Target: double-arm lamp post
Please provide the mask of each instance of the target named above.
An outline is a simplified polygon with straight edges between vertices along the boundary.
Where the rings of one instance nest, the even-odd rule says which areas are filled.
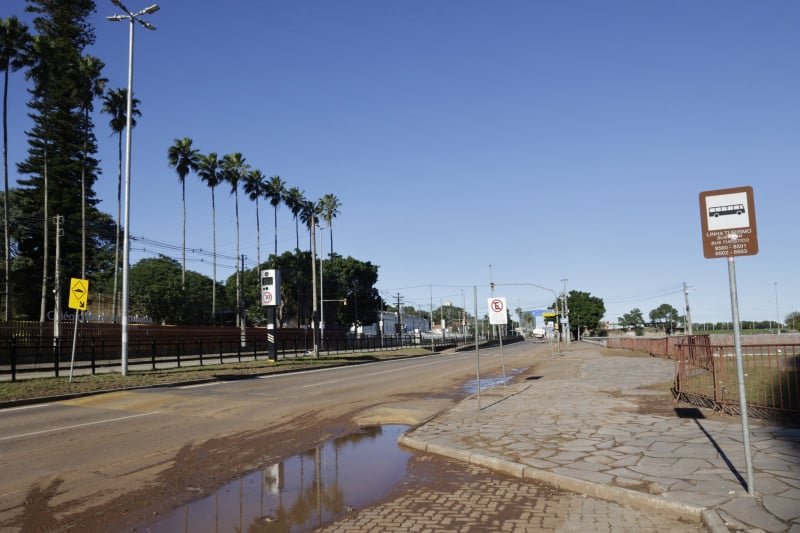
[[[126,13],[122,15],[107,16],[107,20],[116,22],[125,20],[129,20],[129,53],[126,122],[125,194],[124,206],[123,243],[123,258],[121,315],[121,372],[123,376],[127,376],[128,364],[129,286],[129,257],[130,243],[129,239],[130,205],[131,154],[132,134],[132,115],[134,27],[137,22],[149,30],[156,30],[154,26],[140,17],[154,13],[160,9],[157,4],[153,4],[137,12],[133,13],[118,0],[111,0],[114,5]]]

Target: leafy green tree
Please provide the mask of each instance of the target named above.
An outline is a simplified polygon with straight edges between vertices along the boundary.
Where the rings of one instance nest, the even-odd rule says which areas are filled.
[[[198,150],[192,147],[193,141],[189,138],[185,137],[181,139],[175,139],[173,145],[168,148],[168,160],[169,166],[175,169],[179,177],[182,191],[182,286],[185,285],[186,259],[185,248],[186,250],[186,212],[185,189],[185,177],[191,172],[196,172],[198,165],[200,154]]]
[[[299,215],[303,208],[303,204],[306,200],[303,191],[296,187],[293,187],[287,190],[284,201],[291,212],[295,221],[296,231],[296,249],[299,250]]]
[[[121,206],[122,174],[122,135],[127,125],[127,88],[122,88],[114,90],[109,90],[103,95],[101,112],[110,115],[109,125],[113,133],[117,134],[118,161],[117,204],[115,239],[115,255],[114,262],[112,307],[113,311],[113,320],[116,324],[117,316],[117,306],[119,263]],[[142,115],[138,107],[141,101],[132,97],[131,108],[131,127],[136,127],[136,117]]]
[[[793,330],[797,331],[800,324],[800,312],[794,311],[786,315],[784,322],[787,328]]]
[[[216,316],[217,277],[216,228],[215,189],[223,180],[221,165],[216,153],[212,152],[208,154],[200,156],[198,162],[198,176],[211,188],[212,224],[212,303],[211,312],[212,318]]]
[[[670,334],[674,332],[675,327],[681,318],[679,312],[670,304],[665,303],[650,311],[649,316],[651,321],[663,328],[666,333]]]
[[[334,217],[335,218],[340,214],[341,202],[334,194],[326,194],[320,199],[319,206],[319,211],[322,217],[325,221],[330,229],[330,256],[333,257],[333,230],[332,225]]]
[[[131,311],[137,314],[150,317],[153,321],[170,324],[207,324],[211,321],[208,312],[210,295],[208,294],[207,287],[210,280],[206,276],[190,271],[185,273],[185,284],[182,288],[184,273],[180,264],[172,259],[161,256],[157,258],[143,259],[131,267],[130,272]]]
[[[635,328],[638,332],[643,326],[645,321],[642,312],[639,308],[634,308],[630,311],[617,319],[620,326],[626,331],[630,328]]]
[[[13,16],[5,19],[0,19],[0,69],[4,73],[3,94],[3,166],[4,174],[3,217],[4,239],[4,286],[5,290],[4,309],[5,320],[9,321],[11,317],[11,305],[10,260],[11,250],[9,228],[9,208],[8,201],[9,197],[8,152],[8,93],[9,73],[18,71],[25,66],[31,43],[31,38],[27,26],[19,21],[17,17]]]
[[[313,231],[313,227],[318,223],[319,217],[318,205],[309,200],[305,200],[302,204],[299,217],[301,221],[307,228],[309,232],[309,249],[311,244],[311,232]]]
[[[286,183],[278,176],[273,176],[265,184],[264,194],[274,209],[274,255],[277,256],[277,211],[280,204],[284,202],[286,194]]]
[[[570,328],[577,338],[579,331],[587,329],[594,333],[598,333],[601,329],[600,321],[605,313],[605,307],[602,298],[592,296],[587,292],[573,290],[568,293],[567,300],[569,315]]]
[[[342,325],[359,324],[370,324],[376,322],[382,300],[375,286],[378,278],[378,266],[368,261],[364,262],[351,257],[344,257],[335,254],[332,259],[326,261],[325,272],[326,277],[325,292],[325,299],[347,299],[347,306],[336,304],[338,308],[335,312],[337,322]],[[326,318],[335,315],[332,313],[325,313]]]

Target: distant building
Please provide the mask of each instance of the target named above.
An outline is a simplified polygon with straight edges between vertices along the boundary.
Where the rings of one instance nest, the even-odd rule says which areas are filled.
[[[401,331],[397,331],[398,318],[396,313],[383,311],[379,315],[379,322],[368,325],[355,327],[351,326],[350,333],[356,333],[360,336],[376,336],[380,333],[389,336],[401,333],[405,335],[423,333],[430,331],[430,327],[428,321],[423,318],[415,316],[402,316],[402,326]]]

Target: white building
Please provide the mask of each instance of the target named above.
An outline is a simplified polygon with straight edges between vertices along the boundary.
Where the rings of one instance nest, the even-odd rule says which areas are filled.
[[[381,311],[378,323],[358,327],[357,332],[359,336],[377,336],[380,330],[382,335],[390,336],[398,334],[397,328],[398,318],[396,313]],[[415,316],[402,316],[402,329],[401,333],[405,335],[412,334],[427,333],[430,329],[427,319]],[[354,332],[356,327],[351,327],[349,331]]]

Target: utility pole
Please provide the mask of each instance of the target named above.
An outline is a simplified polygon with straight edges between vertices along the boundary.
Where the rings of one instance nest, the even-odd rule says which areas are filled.
[[[63,231],[61,224],[63,223],[64,217],[59,214],[52,218],[56,226],[55,268],[54,287],[53,291],[54,295],[54,347],[60,340],[61,305],[60,298],[60,244]],[[76,312],[76,320],[77,318],[77,310]]]
[[[430,323],[429,327],[431,334],[433,330],[433,314],[432,301],[433,303],[432,296],[432,286],[433,285],[429,284],[429,289],[430,307],[429,312],[430,310],[430,319],[429,321]]]
[[[781,333],[781,323],[779,314],[778,297],[777,282],[773,283],[775,290],[775,294],[776,312],[776,316],[777,332],[779,336]]]
[[[317,340],[317,327],[318,313],[317,288],[316,265],[316,226],[317,220],[316,213],[312,213],[311,219],[309,223],[309,228],[311,236],[311,248],[312,270],[312,322],[313,358],[319,358],[319,348]]]
[[[396,306],[397,322],[395,332],[400,335],[402,340],[402,327],[401,304],[402,306],[401,298],[401,294],[398,292],[396,296],[396,300],[397,308]]]
[[[686,282],[683,282],[683,287],[685,299],[685,305],[686,319],[687,331],[689,335],[693,335],[693,329],[691,316],[690,312],[689,297],[688,287]]]
[[[565,278],[561,280],[563,284],[563,303],[564,319],[565,323],[564,324],[566,332],[566,342],[568,345],[571,341],[571,333],[569,321],[569,312],[568,307],[567,288],[566,290],[568,278]]]
[[[246,332],[245,303],[241,293],[241,288],[242,282],[236,287],[239,294],[238,299],[240,303],[238,313],[240,317],[239,321],[240,323],[240,340],[242,348],[246,346]],[[242,280],[243,281],[245,255],[241,254],[241,267],[240,269]]]

